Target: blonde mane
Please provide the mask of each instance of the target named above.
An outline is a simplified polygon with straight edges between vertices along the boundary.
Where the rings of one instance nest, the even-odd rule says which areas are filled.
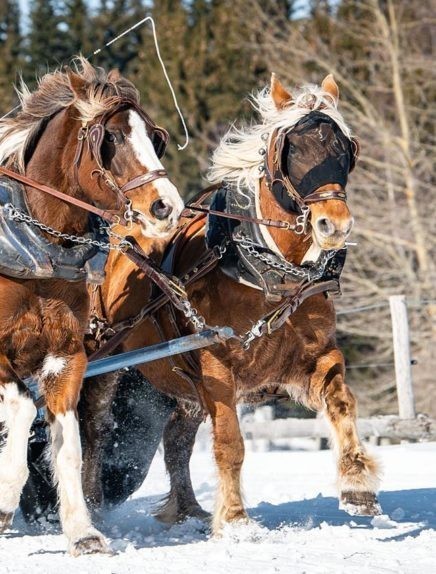
[[[16,89],[21,105],[21,110],[15,117],[0,120],[0,166],[12,160],[20,171],[24,172],[26,151],[48,118],[60,111],[74,105],[78,112],[77,119],[81,121],[89,122],[109,109],[121,98],[127,98],[139,103],[139,93],[132,83],[122,77],[116,72],[107,72],[102,68],[92,66],[84,57],[79,56],[73,60],[74,70],[86,84],[83,95],[78,98],[72,89],[67,72],[59,70],[46,74],[38,80],[38,85],[35,91],[31,92],[23,81]]]
[[[271,137],[274,131],[287,130],[293,126],[303,117],[314,110],[320,110],[334,120],[346,137],[351,138],[351,130],[346,124],[331,95],[318,86],[310,84],[305,86],[298,92],[291,105],[279,110],[276,107],[272,99],[269,88],[265,88],[258,93],[251,96],[251,103],[264,122],[244,128],[238,128],[234,124],[223,138],[212,156],[212,162],[207,178],[213,183],[224,181],[234,185],[242,195],[247,197],[247,192],[254,193],[257,181],[263,176],[262,169],[264,158],[260,153],[261,149],[270,144]]]

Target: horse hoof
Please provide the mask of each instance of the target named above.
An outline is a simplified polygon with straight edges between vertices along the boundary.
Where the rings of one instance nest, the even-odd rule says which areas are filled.
[[[189,509],[186,515],[186,518],[196,518],[203,521],[210,521],[212,516],[209,512],[205,511],[201,506],[196,507],[192,508]]]
[[[191,504],[179,504],[176,498],[170,497],[165,500],[164,504],[153,513],[155,519],[165,524],[174,524],[183,522],[190,518],[194,518],[205,521],[211,521],[211,515],[202,508],[199,504],[195,502]]]
[[[1,534],[11,527],[13,519],[14,513],[9,512],[9,513],[4,512],[0,511],[0,534]]]
[[[340,509],[345,511],[349,514],[355,516],[376,516],[382,514],[382,509],[374,492],[347,491],[342,492],[339,507]]]
[[[100,536],[96,535],[91,535],[80,539],[73,544],[71,552],[72,556],[77,556],[84,555],[100,553],[110,554],[112,553],[104,539]]]

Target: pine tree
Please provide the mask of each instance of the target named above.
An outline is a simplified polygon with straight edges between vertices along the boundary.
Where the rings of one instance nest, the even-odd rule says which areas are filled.
[[[53,0],[32,0],[30,12],[30,30],[27,39],[28,65],[27,74],[29,78],[34,78],[36,73],[41,74],[52,68],[61,64],[69,59],[70,55],[67,51],[66,44],[66,31],[60,26],[61,20],[57,12],[57,3]]]
[[[145,9],[141,0],[115,0],[110,4],[105,0],[100,0],[100,4],[96,14],[92,21],[92,44],[94,48],[102,48],[121,33],[137,22],[145,16]],[[113,46],[106,47],[93,59],[93,63],[101,64],[106,68],[118,68],[121,72],[125,72],[129,66],[137,57],[142,41],[142,29],[131,31],[128,35],[118,40]]]
[[[16,102],[16,98],[14,94],[13,85],[16,80],[17,69],[21,67],[22,63],[20,56],[20,50],[22,42],[22,37],[20,31],[20,14],[18,0],[7,0],[0,5],[0,109],[2,114],[7,112]]]
[[[80,53],[88,57],[91,50],[90,25],[87,5],[84,0],[65,0],[63,23],[66,27],[65,34],[65,52],[70,56],[76,55]]]

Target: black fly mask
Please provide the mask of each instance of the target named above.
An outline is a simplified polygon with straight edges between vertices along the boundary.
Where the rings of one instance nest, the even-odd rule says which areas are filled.
[[[322,186],[330,184],[339,184],[343,190],[347,183],[348,175],[354,167],[358,151],[357,141],[346,137],[334,120],[324,113],[317,111],[311,111],[287,131],[281,131],[276,140],[273,169],[269,170],[272,176],[272,192],[279,203],[286,211],[297,212],[301,210],[293,196],[289,192],[289,187],[293,188],[298,195],[302,202]]]

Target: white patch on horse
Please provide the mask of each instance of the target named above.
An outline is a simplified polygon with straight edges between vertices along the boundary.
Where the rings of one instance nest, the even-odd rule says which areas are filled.
[[[57,414],[50,428],[52,443],[52,461],[55,478],[57,479],[60,502],[60,517],[64,532],[69,541],[70,551],[74,553],[73,545],[79,540],[91,536],[95,536],[103,540],[102,536],[92,525],[83,494],[81,478],[82,454],[78,422],[74,411],[68,411],[64,414]]]
[[[263,225],[259,225],[260,231],[269,249],[283,258],[283,255],[275,242],[267,227]],[[255,183],[255,201],[256,217],[263,219],[260,203],[260,182],[258,179]]]
[[[307,262],[316,262],[320,256],[321,254],[321,249],[315,241],[313,241],[307,252],[305,254],[302,260],[301,264],[303,264]]]
[[[63,357],[58,357],[49,354],[45,357],[42,368],[41,372],[41,376],[44,378],[52,375],[56,376],[60,375],[65,368],[67,364],[67,360]]]
[[[151,140],[147,133],[144,121],[136,111],[130,109],[129,114],[129,124],[131,128],[131,132],[128,139],[135,153],[138,160],[148,171],[165,169],[157,156]],[[159,178],[152,183],[158,191],[160,197],[172,205],[174,217],[178,218],[184,206],[176,187],[170,182],[168,178]]]
[[[0,454],[0,511],[7,513],[13,513],[18,506],[22,490],[28,478],[27,455],[28,441],[30,428],[36,415],[36,408],[31,398],[19,392],[18,386],[14,383],[8,383],[0,387],[3,403],[3,415],[7,432],[7,438]]]

